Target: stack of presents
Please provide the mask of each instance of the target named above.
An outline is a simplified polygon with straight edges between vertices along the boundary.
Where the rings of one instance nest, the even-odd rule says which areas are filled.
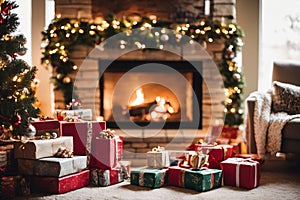
[[[162,147],[155,147],[146,154],[148,166],[138,169],[130,170],[130,161],[122,161],[123,149],[123,138],[116,135],[114,131],[106,128],[106,121],[88,121],[76,120],[72,117],[58,120],[52,119],[40,119],[31,123],[36,129],[36,136],[16,141],[8,141],[0,143],[0,197],[9,198],[16,196],[27,196],[34,193],[60,194],[88,186],[96,187],[113,185],[130,178],[130,184],[143,187],[158,188],[168,185],[190,189],[202,192],[226,185],[250,189],[258,187],[260,178],[260,160],[247,157],[232,157],[234,149],[233,145],[225,145],[193,144],[183,151],[166,150]]]
[[[106,122],[74,120],[72,122],[68,121],[60,121],[48,118],[31,122],[31,125],[35,127],[36,133],[34,137],[19,140],[0,143],[0,197],[5,199],[17,196],[27,196],[34,193],[49,194],[60,194],[64,193],[88,186],[106,186],[116,184],[121,182],[125,179],[129,178],[130,162],[121,160],[123,152],[123,138],[116,135],[113,130],[106,129]]]
[[[233,157],[233,145],[219,145],[197,144],[193,144],[184,151],[165,150],[163,147],[156,147],[147,153],[147,160],[148,166],[143,168],[131,171],[130,178],[131,185],[145,186],[143,187],[158,188],[167,185],[195,190],[201,192],[207,191],[224,185],[238,187],[248,189],[253,189],[259,185],[261,160],[258,158],[251,155],[239,156]]]

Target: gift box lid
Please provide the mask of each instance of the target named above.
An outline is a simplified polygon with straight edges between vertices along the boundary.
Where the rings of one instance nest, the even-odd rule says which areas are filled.
[[[221,162],[221,165],[232,164],[237,165],[235,164],[245,165],[254,166],[252,165],[257,165],[261,164],[259,162],[254,160],[250,158],[244,158],[232,157],[234,158],[229,158]]]

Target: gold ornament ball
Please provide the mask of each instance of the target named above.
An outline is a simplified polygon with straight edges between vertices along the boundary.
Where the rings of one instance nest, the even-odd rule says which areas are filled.
[[[66,84],[71,82],[71,78],[67,76],[63,78],[63,83],[67,83]]]

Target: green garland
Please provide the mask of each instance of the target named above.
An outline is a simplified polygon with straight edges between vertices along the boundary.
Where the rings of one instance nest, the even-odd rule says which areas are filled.
[[[156,27],[165,28],[168,41],[172,41],[180,45],[189,42],[182,39],[181,35],[188,35],[193,41],[212,43],[217,40],[223,40],[225,45],[223,50],[221,63],[219,65],[219,69],[224,79],[224,85],[226,89],[226,100],[223,102],[225,107],[224,114],[226,114],[225,125],[231,126],[243,124],[242,96],[244,83],[241,68],[236,61],[236,55],[243,45],[242,40],[244,34],[240,27],[233,23],[224,24],[220,22],[203,19],[191,24],[174,24],[163,21],[157,21],[156,19],[142,18],[139,20],[133,20],[129,18],[118,19],[113,15],[109,15],[100,23],[95,23],[65,18],[55,18],[49,26],[43,33],[44,48],[42,62],[53,67],[53,79],[57,89],[63,91],[66,105],[72,101],[73,81],[70,75],[78,70],[78,66],[70,59],[69,55],[77,45],[85,45],[93,47],[108,38],[116,34],[123,32],[130,34],[130,29],[140,28],[141,30],[146,29],[142,44],[134,40],[134,36],[130,35],[130,39],[123,44],[117,44],[122,48],[129,46],[135,45],[139,48],[147,48],[147,43],[155,44],[160,49],[164,43],[164,37],[159,36],[151,31],[151,27]]]

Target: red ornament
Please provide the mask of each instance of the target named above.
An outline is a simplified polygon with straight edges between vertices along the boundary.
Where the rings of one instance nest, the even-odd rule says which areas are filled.
[[[17,55],[24,56],[26,53],[26,51],[22,51],[17,53],[19,54]]]
[[[12,5],[10,5],[8,6],[4,8],[3,7],[1,12],[5,15],[9,15],[10,10],[12,9]]]
[[[19,115],[15,115],[12,119],[11,121],[12,125],[16,127],[17,126],[21,123],[21,116]]]

